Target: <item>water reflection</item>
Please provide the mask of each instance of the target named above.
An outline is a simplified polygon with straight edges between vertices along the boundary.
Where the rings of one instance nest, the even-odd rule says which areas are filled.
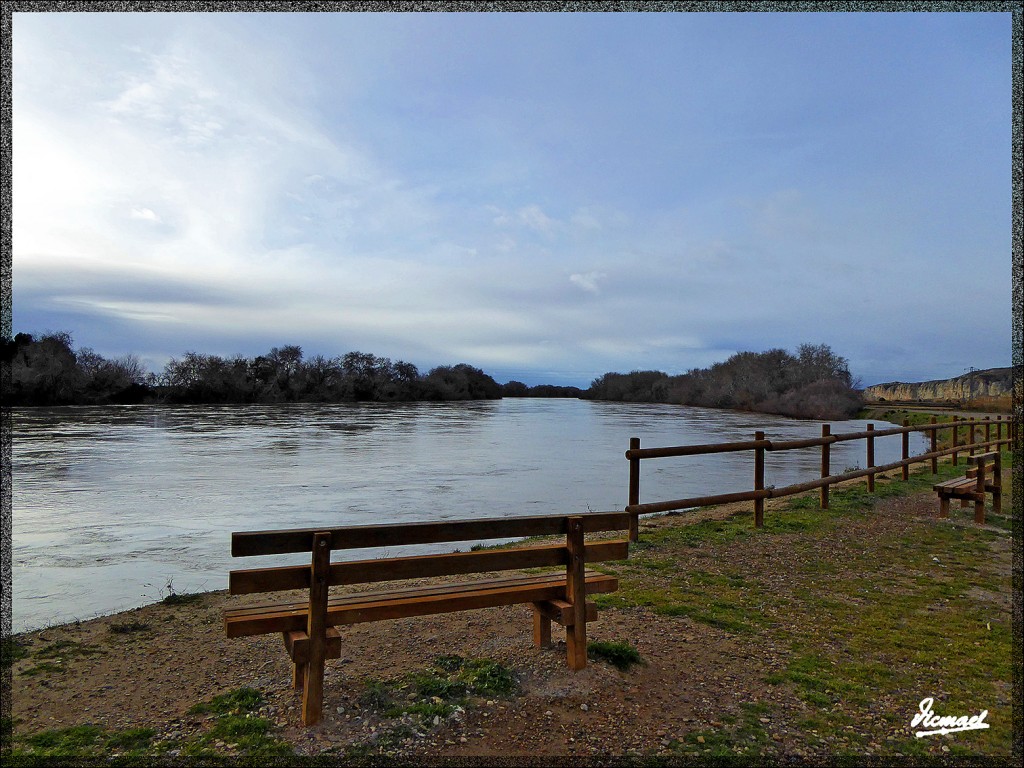
[[[762,429],[772,440],[820,436],[820,424],[769,416],[675,406],[602,403],[571,400],[504,400],[478,403],[82,407],[18,410],[13,415],[13,501],[14,629],[84,617],[82,605],[94,614],[132,607],[161,597],[150,585],[172,582],[177,591],[225,588],[228,569],[255,565],[229,558],[230,531],[593,511],[624,508],[629,468],[623,455],[631,437],[640,437],[645,447],[746,440]],[[644,461],[642,502],[751,489],[754,465],[749,452]],[[820,452],[813,449],[767,455],[766,483],[783,485],[816,477]],[[862,442],[833,444],[832,464],[836,471],[864,463]],[[900,457],[899,435],[876,440],[877,464]],[[864,421],[832,423],[833,434],[864,429]],[[260,558],[268,566],[298,562],[294,557]],[[914,435],[912,453],[926,451],[924,437]],[[352,557],[374,557],[374,551],[358,551]],[[419,546],[411,554],[437,549]]]

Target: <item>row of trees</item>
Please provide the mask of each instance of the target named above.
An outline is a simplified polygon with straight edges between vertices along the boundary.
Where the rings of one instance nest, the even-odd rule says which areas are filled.
[[[520,381],[512,380],[501,386],[503,397],[518,398],[580,398],[584,397],[584,391],[577,387],[571,386],[545,385],[536,385],[531,387]]]
[[[836,419],[853,415],[863,402],[845,360],[825,345],[802,344],[794,355],[781,349],[737,353],[724,362],[674,377],[656,370],[606,374],[593,381],[589,389],[543,385],[531,387],[517,380],[501,385],[483,371],[466,364],[435,367],[423,376],[413,364],[355,351],[332,359],[317,355],[305,360],[300,346],[276,347],[254,358],[217,356],[190,352],[169,361],[160,374],[147,372],[135,354],[108,360],[89,348],[74,350],[69,332],[47,333],[38,339],[23,333],[0,342],[0,357],[10,369],[10,383],[4,382],[3,402],[13,405],[49,405],[159,402],[182,403],[249,403],[500,399],[504,397],[578,397],[596,400],[671,403],[776,413],[801,418]]]
[[[706,369],[693,369],[682,375],[671,376],[659,371],[634,371],[628,374],[608,373],[594,380],[584,396],[591,399],[636,402],[658,402],[774,413],[800,418],[831,419],[847,418],[855,414],[862,404],[861,394],[849,370],[847,360],[837,355],[826,345],[803,344],[792,354],[779,348],[760,353],[742,352]]]
[[[74,350],[70,333],[45,334],[38,339],[23,333],[2,342],[0,356],[10,368],[10,390],[4,392],[4,401],[13,405],[48,405],[157,402],[186,403],[248,403],[497,399],[502,396],[502,387],[483,371],[466,364],[436,367],[422,376],[415,365],[355,351],[330,359],[319,355],[304,360],[300,346],[273,347],[267,354],[251,358],[239,356],[228,358],[191,352],[170,360],[160,374],[146,372],[136,355],[107,360],[89,348]]]

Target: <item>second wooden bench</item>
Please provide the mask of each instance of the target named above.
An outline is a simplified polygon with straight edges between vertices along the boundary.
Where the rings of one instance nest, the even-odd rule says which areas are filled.
[[[969,468],[965,476],[946,481],[933,486],[933,490],[938,493],[940,502],[940,517],[948,517],[950,498],[960,498],[964,507],[973,499],[975,507],[975,523],[985,523],[985,492],[991,493],[993,498],[993,511],[997,514],[1001,514],[1001,456],[999,452],[990,452],[967,457]]]
[[[584,542],[585,533],[629,530],[630,516],[625,512],[594,512],[583,514],[232,533],[232,556],[266,555],[303,552],[312,553],[312,564],[230,571],[228,584],[232,595],[308,589],[308,598],[298,602],[278,601],[225,610],[224,627],[229,638],[281,632],[293,666],[293,685],[303,688],[302,721],[308,726],[320,721],[325,658],[341,658],[341,635],[335,627],[348,624],[526,603],[533,605],[534,643],[539,646],[551,644],[551,621],[566,627],[568,666],[580,670],[586,665],[586,623],[597,619],[596,604],[586,601],[587,594],[614,592],[619,586],[616,577],[586,570],[586,563],[625,559],[628,555],[627,539]],[[565,535],[565,543],[526,544],[510,548],[331,563],[331,552],[335,550],[554,535]],[[561,572],[447,582],[329,596],[329,586],[528,569],[546,566],[565,566]]]

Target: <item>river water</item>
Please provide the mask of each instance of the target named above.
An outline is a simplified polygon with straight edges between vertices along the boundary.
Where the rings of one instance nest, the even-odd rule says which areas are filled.
[[[159,600],[167,594],[226,588],[229,569],[298,563],[301,555],[232,559],[228,549],[231,531],[619,510],[627,503],[628,463],[624,457],[630,437],[641,437],[643,447],[749,440],[760,429],[771,440],[821,436],[821,423],[766,415],[666,405],[605,403],[565,399],[508,399],[468,403],[359,404],[243,406],[127,406],[20,409],[13,413],[13,628],[14,632],[111,613]],[[743,452],[643,461],[640,501],[646,502],[752,489],[753,456]],[[819,472],[820,448],[767,454],[765,484],[781,486],[814,478]],[[865,465],[863,440],[832,444],[832,472]],[[900,459],[899,435],[876,439],[876,464]],[[476,541],[406,549],[402,554],[470,548]],[[863,430],[866,421],[831,422],[833,433]],[[911,454],[927,451],[925,438],[915,434],[911,440]],[[382,552],[356,550],[351,558],[378,557]]]

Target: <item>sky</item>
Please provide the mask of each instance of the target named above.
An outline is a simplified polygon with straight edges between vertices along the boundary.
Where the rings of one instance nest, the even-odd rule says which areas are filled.
[[[75,345],[112,357],[136,353],[152,371],[188,351],[252,357],[284,344],[331,358],[355,350],[430,367],[466,362],[504,381],[584,386],[607,371],[656,370],[676,374],[722,361],[735,353],[827,343],[863,384],[943,378],[1011,363],[1011,15],[1007,13],[338,13],[13,13],[12,316],[14,332],[71,331]]]

